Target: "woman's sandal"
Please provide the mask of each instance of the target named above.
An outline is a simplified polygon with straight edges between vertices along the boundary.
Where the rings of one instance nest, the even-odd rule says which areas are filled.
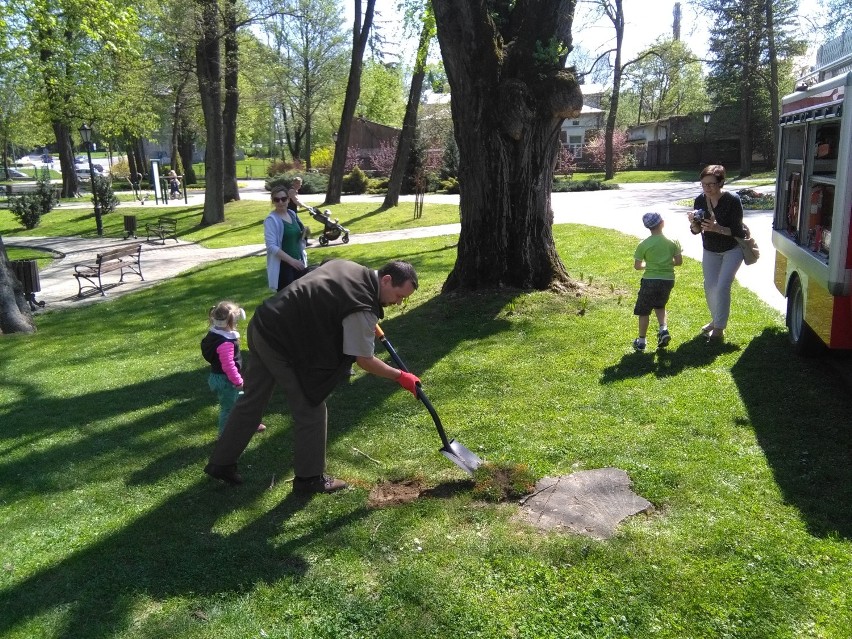
[[[715,327],[713,326],[712,322],[701,327],[700,332],[702,335],[706,336],[710,336],[714,330]]]

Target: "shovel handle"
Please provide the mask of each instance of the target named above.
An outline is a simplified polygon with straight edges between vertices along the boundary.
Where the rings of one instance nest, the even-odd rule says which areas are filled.
[[[445,450],[450,450],[450,444],[440,419],[437,413],[429,400],[423,391],[419,382],[416,387],[416,396],[424,405],[431,416],[444,446]],[[381,342],[390,355],[397,367],[404,371],[409,372],[408,369],[387,338],[381,328],[376,324],[375,335]]]

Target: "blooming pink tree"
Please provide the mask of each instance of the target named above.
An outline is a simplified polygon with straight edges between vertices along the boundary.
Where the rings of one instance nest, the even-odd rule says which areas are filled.
[[[557,157],[556,172],[557,174],[568,175],[573,175],[576,169],[576,161],[574,156],[567,146],[562,146]]]
[[[396,155],[396,146],[386,141],[380,142],[378,149],[377,149],[370,154],[370,160],[376,171],[385,176],[389,176],[393,168]]]
[[[359,148],[349,146],[347,149],[344,171],[348,173],[352,171],[355,166],[359,166],[361,161],[361,149]]]
[[[626,130],[622,130],[616,129],[613,133],[613,165],[619,170],[624,170],[633,166],[634,158],[627,140],[628,136]],[[599,134],[588,141],[584,148],[584,157],[589,158],[589,164],[594,168],[604,169],[606,165],[605,139],[603,134]]]

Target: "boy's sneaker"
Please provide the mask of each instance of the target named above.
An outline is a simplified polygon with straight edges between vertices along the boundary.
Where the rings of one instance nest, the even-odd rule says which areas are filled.
[[[637,351],[644,352],[646,347],[646,340],[638,338],[633,341],[633,348]]]
[[[671,340],[671,337],[668,330],[660,330],[658,334],[658,348],[664,348],[668,345]]]

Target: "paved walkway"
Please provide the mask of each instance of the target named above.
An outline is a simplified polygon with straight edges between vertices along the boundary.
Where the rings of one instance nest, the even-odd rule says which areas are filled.
[[[45,302],[47,311],[106,299],[154,285],[200,264],[219,260],[265,254],[263,244],[219,249],[208,249],[192,242],[168,240],[165,245],[142,241],[142,270],[146,281],[131,276],[121,285],[110,288],[106,297],[95,294],[78,299],[76,279],[72,276],[74,264],[92,260],[98,252],[140,240],[111,238],[9,237],[4,239],[6,245],[44,249],[54,252],[61,257],[40,273],[41,291],[35,299]],[[648,234],[641,223],[641,213],[651,210],[659,212],[666,222],[666,235],[681,240],[686,256],[701,260],[701,241],[689,233],[683,208],[676,205],[677,200],[694,197],[698,186],[680,183],[623,185],[619,190],[553,194],[554,223],[575,223],[614,229],[643,238]],[[761,248],[761,259],[757,264],[739,269],[738,280],[772,307],[783,312],[786,303],[773,284],[774,251],[771,245],[771,212],[747,211],[746,218]],[[446,235],[457,235],[460,231],[460,223],[406,230],[350,235],[350,244],[357,244]],[[241,182],[242,199],[267,200],[269,196],[260,180]],[[383,196],[346,196],[343,201],[373,201],[380,205]],[[429,202],[458,203],[458,196],[427,196]],[[303,197],[305,202],[319,204],[323,198],[323,194]],[[203,204],[203,194],[189,195],[190,204]],[[78,204],[63,204],[72,208],[89,208],[90,204],[82,202]],[[182,200],[162,207],[185,206]],[[625,268],[632,267],[632,257],[627,255]]]

